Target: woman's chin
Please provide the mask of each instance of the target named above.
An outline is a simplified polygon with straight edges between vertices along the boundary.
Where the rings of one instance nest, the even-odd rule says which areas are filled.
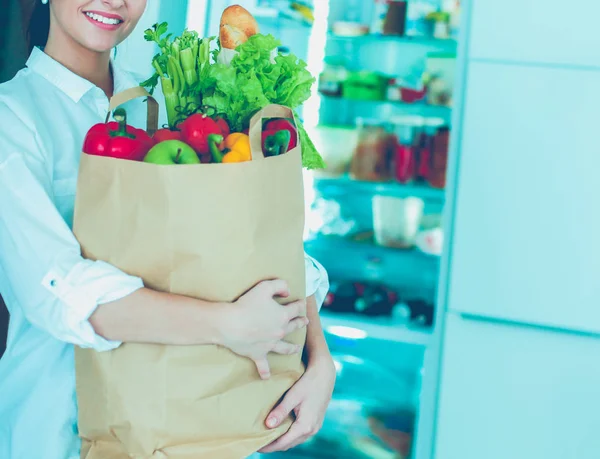
[[[85,48],[89,50],[100,54],[104,54],[113,50],[117,46],[118,42],[114,40],[87,40],[83,44]]]

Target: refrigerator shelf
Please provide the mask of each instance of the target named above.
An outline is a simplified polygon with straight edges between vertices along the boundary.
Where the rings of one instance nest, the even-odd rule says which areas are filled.
[[[329,177],[323,176],[319,177],[315,177],[314,184],[315,188],[321,193],[328,196],[332,196],[345,194],[349,192],[373,195],[384,195],[402,198],[411,196],[420,198],[426,201],[435,201],[443,203],[445,200],[445,190],[433,188],[425,184],[405,185],[395,182],[371,182],[356,180],[346,175],[335,177],[333,176]]]
[[[268,26],[283,27],[281,26],[295,25],[304,28],[310,29],[312,25],[304,16],[289,8],[286,9],[270,7],[258,7],[253,10],[254,17],[258,20],[261,25]]]
[[[391,42],[401,44],[414,44],[439,47],[443,47],[447,49],[456,49],[457,45],[457,41],[453,38],[447,39],[440,39],[432,37],[417,37],[375,34],[370,34],[355,36],[349,36],[337,35],[331,31],[328,35],[328,39],[334,41],[342,41],[357,44],[370,43],[376,41],[378,44]]]
[[[319,95],[323,103],[322,106],[323,113],[320,118],[327,121],[325,123],[356,127],[356,120],[361,117],[365,118],[386,120],[398,116],[410,115],[413,116],[421,116],[427,118],[442,118],[446,124],[450,125],[451,121],[452,107],[433,105],[423,102],[406,103],[401,101],[379,100],[368,100],[352,99],[324,94],[319,91]]]
[[[409,325],[391,318],[374,318],[352,314],[347,314],[330,313],[325,311],[321,313],[321,321],[324,329],[327,334],[337,338],[351,340],[371,338],[377,340],[426,347],[429,345],[432,335],[432,329],[428,328],[418,327]]]
[[[412,299],[421,299],[434,302],[440,261],[439,257],[428,255],[416,249],[406,250],[382,247],[368,242],[358,242],[335,236],[319,236],[305,241],[304,247],[307,253],[321,262],[328,272],[331,279],[339,281],[355,281],[382,284],[400,292],[403,298]]]

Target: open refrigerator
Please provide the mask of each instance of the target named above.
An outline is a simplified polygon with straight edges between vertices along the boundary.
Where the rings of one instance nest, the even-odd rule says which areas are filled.
[[[445,200],[445,167],[451,119],[459,8],[457,0],[412,0],[407,3],[387,0],[207,0],[204,33],[217,36],[221,11],[233,3],[241,4],[256,16],[262,33],[270,33],[281,40],[283,53],[292,53],[306,61],[311,72],[320,79],[313,95],[300,113],[306,127],[327,162],[327,170],[306,174],[307,224],[305,250],[322,263],[329,272],[332,287],[322,311],[322,321],[338,372],[336,389],[321,432],[309,442],[289,452],[268,456],[285,458],[406,459],[414,457],[419,414],[422,401],[421,380],[435,325],[435,307],[443,233],[442,222]],[[419,140],[429,133],[430,155],[445,147],[437,175],[418,174],[423,147]],[[386,244],[378,234],[389,222],[398,220],[399,212],[404,214],[401,232],[412,226],[409,244]],[[367,161],[356,167],[359,153],[372,159],[382,147],[380,142],[360,143],[373,132],[393,143],[381,156],[403,158],[404,168],[392,161],[382,168],[379,161]],[[399,174],[398,169],[406,169],[406,164],[412,164],[413,176]],[[415,155],[406,163],[407,150]]]

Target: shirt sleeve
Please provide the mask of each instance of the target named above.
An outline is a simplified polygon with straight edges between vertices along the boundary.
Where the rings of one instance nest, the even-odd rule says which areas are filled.
[[[315,295],[316,302],[319,309],[321,308],[328,292],[329,288],[329,281],[328,274],[324,267],[316,260],[305,253],[305,266],[307,290],[307,297]]]
[[[7,279],[11,295],[22,309],[26,318],[35,326],[46,331],[57,339],[83,347],[103,351],[117,348],[122,343],[109,341],[96,334],[88,319],[99,305],[120,299],[143,287],[142,279],[126,274],[104,262],[87,260],[82,257],[78,242],[53,202],[52,180],[46,163],[40,155],[25,153],[7,153],[7,151],[17,151],[18,145],[10,141],[6,135],[0,135],[0,212],[0,267]],[[19,138],[11,133],[11,138]]]

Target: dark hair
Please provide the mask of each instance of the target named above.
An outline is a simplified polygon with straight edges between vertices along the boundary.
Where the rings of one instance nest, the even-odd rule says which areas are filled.
[[[48,39],[50,28],[50,11],[49,4],[44,4],[39,0],[33,0],[37,3],[34,5],[27,32],[30,50],[37,46],[38,47],[45,47]]]

